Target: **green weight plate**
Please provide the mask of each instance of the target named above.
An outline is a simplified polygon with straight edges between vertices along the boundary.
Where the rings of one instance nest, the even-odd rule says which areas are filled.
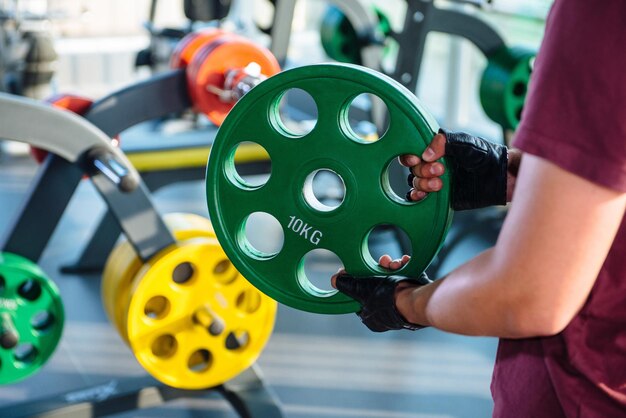
[[[322,20],[320,32],[322,46],[327,55],[332,59],[341,62],[357,64],[361,64],[361,52],[362,42],[359,38],[353,26],[341,10],[334,6],[329,6]]]
[[[520,48],[514,48],[510,49],[505,47],[489,57],[487,66],[483,73],[480,86],[480,97],[483,108],[489,117],[505,129],[515,130],[519,124],[528,88],[533,63],[536,53],[532,51]]]
[[[53,353],[61,337],[64,320],[64,310],[58,289],[38,266],[25,258],[9,253],[0,253],[0,384],[7,384],[19,381],[38,371]]]
[[[320,32],[321,43],[324,50],[329,57],[334,60],[340,62],[362,65],[361,49],[369,42],[375,42],[375,39],[362,39],[356,32],[355,28],[344,13],[337,7],[333,6],[329,6],[322,20]],[[379,23],[376,28],[379,34],[386,38],[391,32],[391,25],[389,20],[385,14],[377,8],[373,8]],[[386,50],[386,54],[391,52]]]
[[[358,276],[392,273],[381,268],[369,253],[366,240],[373,228],[380,225],[394,225],[408,233],[412,247],[412,259],[398,274],[417,276],[426,268],[442,244],[451,219],[449,178],[443,175],[443,189],[420,202],[409,202],[394,193],[389,185],[387,168],[400,155],[410,153],[421,155],[438,129],[437,123],[424,109],[416,97],[393,79],[371,70],[347,64],[322,64],[291,69],[270,78],[256,87],[238,102],[220,129],[212,147],[207,168],[207,198],[210,217],[221,245],[237,269],[257,288],[279,302],[298,309],[320,313],[347,313],[359,310],[358,303],[339,292],[319,290],[307,280],[303,267],[305,254],[315,249],[326,249],[337,255],[349,273]],[[389,128],[377,142],[358,140],[349,127],[348,110],[352,100],[362,93],[374,94],[384,101],[389,111]],[[279,102],[285,91],[296,88],[306,91],[316,103],[319,115],[314,128],[305,136],[294,135],[282,124],[279,113]],[[237,174],[233,162],[235,150],[241,142],[253,142],[263,146],[270,156],[272,170],[268,182],[259,186],[247,185]],[[268,213],[280,223],[284,236],[283,248],[275,254],[267,254],[252,248],[245,234],[246,220],[251,213]],[[307,199],[305,184],[309,175],[321,169],[334,171],[345,184],[345,196],[340,206],[332,210],[324,210]]]

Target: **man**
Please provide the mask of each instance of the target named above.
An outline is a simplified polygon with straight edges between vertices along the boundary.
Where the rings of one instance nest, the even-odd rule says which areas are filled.
[[[453,201],[458,207],[469,208],[502,202],[504,194],[512,195],[512,203],[496,245],[430,285],[424,279],[388,277],[355,278],[343,272],[332,277],[333,285],[363,303],[360,315],[364,323],[376,331],[427,326],[458,334],[501,337],[492,384],[495,417],[626,417],[626,225],[623,221],[626,204],[626,0],[556,0],[548,17],[545,36],[535,64],[525,110],[513,145],[524,153],[517,177],[514,165],[516,154],[511,151],[507,183],[506,150],[462,134],[439,133],[422,156],[403,156],[401,160],[415,175],[409,196],[414,201],[440,189],[443,166],[435,161],[446,154],[452,165]],[[394,271],[408,261],[382,257],[379,264]],[[493,185],[488,191],[476,186],[481,176]],[[479,170],[474,168],[477,152],[480,158]]]

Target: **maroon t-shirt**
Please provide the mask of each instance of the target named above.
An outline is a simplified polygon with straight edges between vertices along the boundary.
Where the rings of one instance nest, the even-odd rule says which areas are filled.
[[[527,153],[542,157],[575,174],[605,187],[626,193],[626,0],[556,0],[547,21],[544,40],[535,63],[527,102],[514,145]],[[624,220],[595,284],[583,308],[562,333],[551,337],[500,341],[492,384],[492,392],[495,402],[494,417],[558,418],[563,417],[626,417],[626,224]]]

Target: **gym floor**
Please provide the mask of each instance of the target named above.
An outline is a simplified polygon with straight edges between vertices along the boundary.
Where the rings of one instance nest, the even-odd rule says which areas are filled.
[[[374,334],[362,326],[355,315],[328,316],[303,312],[280,305],[274,332],[258,363],[264,382],[278,396],[284,416],[298,418],[341,417],[404,418],[484,417],[491,415],[492,404],[489,388],[497,340],[489,338],[470,338],[448,334],[431,329]],[[61,275],[58,267],[74,262],[90,236],[104,205],[88,180],[82,182],[39,264],[59,286],[65,306],[67,320],[62,341],[50,362],[37,374],[20,383],[0,388],[0,407],[24,401],[34,402],[43,397],[121,381],[127,378],[146,375],[128,348],[107,321],[100,300],[100,275]],[[458,243],[446,257],[439,271],[444,273],[494,243],[498,227],[484,227],[484,219],[500,218],[497,212],[477,212],[456,215],[449,238],[459,235]],[[0,161],[0,235],[4,232],[18,209],[38,166],[27,156],[16,157],[4,155]],[[236,412],[219,394],[202,398],[181,399],[166,403],[161,407],[130,412],[115,416],[134,417],[236,417]],[[153,198],[162,213],[177,211],[192,212],[207,216],[203,181],[172,185],[158,192]],[[312,261],[310,273],[325,281],[336,269],[322,258]],[[469,234],[478,221],[482,227]]]

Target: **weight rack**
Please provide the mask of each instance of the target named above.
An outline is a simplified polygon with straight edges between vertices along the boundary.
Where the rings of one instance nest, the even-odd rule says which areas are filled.
[[[153,206],[145,187],[137,173],[119,151],[112,146],[108,138],[81,117],[31,100],[0,94],[0,111],[13,122],[0,126],[0,136],[7,139],[24,141],[39,147],[49,146],[62,157],[51,154],[41,167],[17,217],[0,241],[0,250],[18,254],[35,262],[39,260],[63,214],[85,171],[89,172],[93,182],[139,256],[145,261],[162,249],[174,243],[174,239]],[[178,390],[160,383],[151,377],[118,380],[42,399],[19,403],[0,408],[0,417],[47,417],[51,416],[94,417],[155,406],[171,400],[186,397],[200,397],[211,392],[220,392],[242,418],[282,417],[278,401],[263,383],[257,366],[253,366],[233,380],[213,388],[201,391]],[[63,132],[55,134],[54,126],[65,126]],[[138,116],[130,114],[128,123]],[[92,148],[98,152],[86,154]],[[39,124],[31,124],[31,120],[37,120]],[[142,213],[141,218],[132,215]]]

